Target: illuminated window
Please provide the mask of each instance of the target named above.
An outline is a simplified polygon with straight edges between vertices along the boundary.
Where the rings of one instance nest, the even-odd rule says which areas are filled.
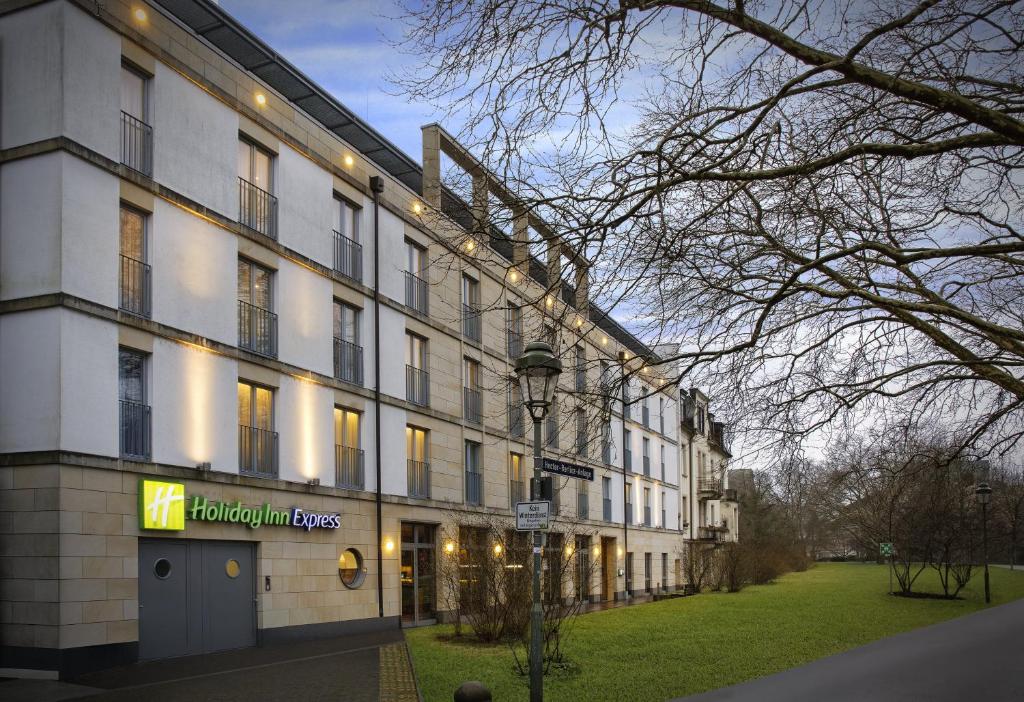
[[[355,589],[361,586],[365,578],[365,570],[363,566],[363,559],[359,551],[353,548],[348,548],[339,556],[338,563],[339,577],[344,585],[348,588]]]

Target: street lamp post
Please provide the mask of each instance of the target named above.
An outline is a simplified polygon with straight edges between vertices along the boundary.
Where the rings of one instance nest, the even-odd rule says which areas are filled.
[[[515,369],[525,405],[534,422],[534,473],[531,482],[531,501],[539,499],[542,481],[542,446],[541,423],[547,414],[552,403],[558,377],[562,369],[562,364],[554,355],[550,345],[544,342],[532,342],[526,346],[524,354],[515,361]],[[530,702],[543,702],[542,640],[543,620],[540,591],[541,561],[543,532],[533,531],[533,565],[530,650],[529,654]]]
[[[983,482],[977,485],[975,491],[976,498],[982,509],[983,537],[984,589],[986,605],[991,602],[988,555],[987,536],[987,506],[990,502],[992,490],[988,483]]]

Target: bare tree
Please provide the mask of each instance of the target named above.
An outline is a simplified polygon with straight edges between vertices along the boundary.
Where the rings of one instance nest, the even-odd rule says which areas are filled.
[[[428,0],[405,8],[408,30],[402,48],[415,55],[423,69],[395,81],[414,98],[439,102],[460,123],[462,140],[541,216],[594,261],[594,290],[604,307],[634,318],[633,330],[653,339],[687,343],[678,357],[683,374],[698,374],[716,397],[730,397],[739,429],[779,441],[800,439],[809,430],[861,413],[899,412],[898,419],[942,416],[956,425],[963,444],[1008,450],[1021,439],[1024,354],[1024,244],[1019,179],[1024,143],[1022,64],[1024,17],[1020,4],[991,0],[732,0],[520,0]]]
[[[1024,470],[1021,466],[1001,465],[994,468],[989,477],[993,487],[993,516],[996,527],[1001,531],[1006,544],[1011,569],[1015,568],[1018,554],[1022,547],[1021,542],[1024,537]]]

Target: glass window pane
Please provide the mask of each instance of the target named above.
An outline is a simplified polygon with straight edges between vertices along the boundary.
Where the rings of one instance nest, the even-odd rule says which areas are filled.
[[[119,393],[120,399],[140,403],[144,402],[143,370],[144,358],[140,353],[122,348],[119,352]]]
[[[349,233],[346,235],[353,240],[359,242],[359,228],[360,224],[361,210],[357,208],[348,207],[347,209],[349,214]]]
[[[252,304],[263,309],[268,310],[272,310],[271,299],[271,271],[256,265],[253,265],[253,277]]]
[[[238,144],[238,175],[247,181],[252,182],[252,146],[244,141],[240,140]]]
[[[269,389],[257,387],[255,391],[255,426],[261,429],[268,430],[272,430],[272,393]]]
[[[237,281],[238,299],[251,304],[252,300],[251,291],[251,281],[252,265],[245,261],[239,259],[238,264],[238,277]]]
[[[121,76],[121,110],[139,120],[145,121],[145,81],[143,77],[126,67],[122,67]]]
[[[269,154],[257,148],[254,148],[253,171],[253,183],[267,192],[271,192],[271,159]]]
[[[120,246],[121,254],[139,261],[145,261],[144,236],[144,219],[141,213],[122,207],[120,211]]]
[[[239,382],[238,385],[238,424],[244,426],[252,426],[252,386]]]

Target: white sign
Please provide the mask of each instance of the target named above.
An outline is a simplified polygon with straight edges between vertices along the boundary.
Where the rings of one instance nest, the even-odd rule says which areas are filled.
[[[546,501],[536,501],[532,502],[520,502],[516,504],[516,531],[526,531],[549,530],[549,524],[550,502]]]

